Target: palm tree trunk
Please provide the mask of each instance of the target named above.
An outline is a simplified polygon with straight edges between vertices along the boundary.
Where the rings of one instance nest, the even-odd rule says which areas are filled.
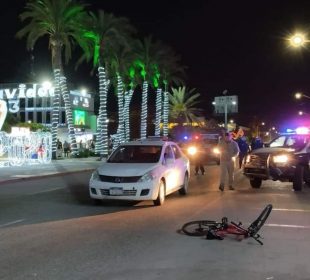
[[[51,126],[52,134],[52,159],[56,159],[57,145],[57,139],[58,131],[59,119],[60,99],[60,74],[61,70],[59,69],[54,69],[54,85],[55,89],[54,94],[52,101],[52,118],[51,122],[52,128]]]
[[[100,101],[99,114],[97,130],[96,152],[98,152],[99,153],[101,158],[103,157],[107,157],[108,153],[108,129],[107,108],[107,98],[108,88],[109,82],[108,82],[106,77],[105,68],[101,66],[98,67],[99,81],[99,93]]]
[[[130,113],[129,108],[130,104],[133,94],[134,91],[131,88],[128,93],[125,93],[124,111],[124,116],[125,134],[125,140],[126,142],[130,140]]]
[[[169,97],[168,92],[166,89],[164,92],[163,110],[163,136],[168,136],[168,126],[169,110]]]
[[[121,143],[125,142],[124,123],[124,89],[122,80],[119,74],[117,74],[117,87],[118,105],[118,110],[119,120],[117,132],[118,136],[119,143]]]
[[[70,142],[71,144],[71,150],[73,154],[77,154],[79,152],[78,151],[75,134],[73,122],[72,111],[71,106],[70,97],[67,86],[66,78],[65,76],[61,76],[60,79],[60,87],[65,106],[66,120],[68,126]]]
[[[140,138],[142,139],[146,139],[147,129],[147,111],[148,90],[148,85],[147,81],[144,81],[143,84],[142,96],[141,115],[141,119]]]
[[[155,128],[155,136],[160,136],[160,127],[162,112],[162,90],[161,88],[157,88],[156,93],[156,111]]]

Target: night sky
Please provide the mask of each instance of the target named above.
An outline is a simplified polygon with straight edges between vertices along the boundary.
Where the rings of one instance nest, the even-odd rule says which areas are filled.
[[[195,0],[189,1],[122,1],[118,0],[108,1],[89,1],[90,8],[94,10],[99,8],[116,15],[128,17],[133,25],[138,29],[140,37],[151,35],[174,48],[175,52],[182,57],[182,62],[187,68],[187,76],[186,87],[191,88],[196,88],[201,95],[201,106],[204,110],[207,118],[212,118],[212,101],[226,89],[229,95],[238,95],[239,101],[239,114],[231,117],[243,123],[255,116],[272,126],[296,116],[299,109],[307,110],[310,114],[309,101],[301,105],[293,97],[293,92],[300,91],[310,95],[310,48],[296,51],[289,48],[285,39],[297,30],[302,30],[310,34],[310,1],[199,1]],[[25,51],[25,41],[14,38],[16,32],[21,26],[17,15],[23,10],[25,1],[8,1],[9,8],[2,8],[0,12],[1,30],[0,65],[1,83],[14,82],[26,82],[30,69],[30,53]],[[50,72],[50,57],[47,48],[47,41],[43,41],[35,46],[35,72],[42,78]],[[89,70],[85,67],[66,75],[69,81],[79,84],[83,81],[91,87],[96,87],[96,77],[89,77]]]

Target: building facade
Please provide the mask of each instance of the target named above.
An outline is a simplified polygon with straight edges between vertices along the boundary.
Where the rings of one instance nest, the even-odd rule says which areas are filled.
[[[51,120],[52,108],[54,93],[54,88],[34,83],[33,84],[27,83],[21,83],[19,84],[0,84],[0,99],[1,99],[7,102],[8,111],[16,116],[22,122],[29,122],[38,123],[48,127],[51,127]],[[96,117],[94,114],[94,99],[92,94],[83,92],[76,90],[70,90],[70,99],[74,122],[74,126],[78,129],[96,131]],[[67,127],[64,103],[65,101],[61,100],[59,110],[59,127]]]

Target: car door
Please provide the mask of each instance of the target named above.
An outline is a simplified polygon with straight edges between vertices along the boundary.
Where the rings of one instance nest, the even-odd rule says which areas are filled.
[[[170,145],[168,145],[165,147],[164,156],[164,162],[163,162],[165,169],[166,190],[167,195],[177,188],[178,184],[178,173],[175,164],[175,160],[174,153]]]
[[[187,160],[183,155],[178,146],[174,144],[171,144],[171,147],[174,153],[175,161],[175,171],[177,175],[177,185],[179,188],[182,184],[183,185],[184,180],[184,176],[186,172],[187,168],[187,164],[188,162]]]

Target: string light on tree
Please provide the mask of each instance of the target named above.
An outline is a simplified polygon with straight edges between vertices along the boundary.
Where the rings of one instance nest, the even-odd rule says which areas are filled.
[[[60,69],[55,69],[54,72],[54,84],[55,88],[54,95],[52,101],[53,106],[52,107],[52,124],[51,122],[52,130],[52,155],[53,159],[56,159],[57,145],[57,137],[59,121],[60,100]]]
[[[78,152],[77,144],[76,141],[74,128],[73,123],[72,111],[70,101],[69,93],[67,87],[66,79],[63,75],[60,79],[60,86],[64,102],[65,106],[66,116],[68,126],[70,142],[71,144],[71,148],[72,154],[77,154]]]

